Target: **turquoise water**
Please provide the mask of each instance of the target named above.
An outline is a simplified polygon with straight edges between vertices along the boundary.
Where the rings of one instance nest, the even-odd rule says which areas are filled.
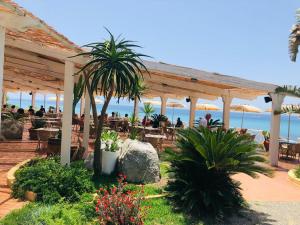
[[[253,113],[245,113],[244,118],[244,123],[243,127],[250,129],[269,130],[271,117],[270,113],[259,113],[261,114]],[[127,113],[130,115],[133,111],[133,106],[131,102],[127,105],[123,105],[111,104],[108,109],[108,113],[115,112],[119,112],[123,117]],[[300,117],[296,116],[291,116],[291,128],[290,135],[291,139],[296,140],[300,135]],[[187,126],[189,119],[189,109],[174,109],[174,122],[178,116]],[[231,112],[230,117],[230,127],[240,127],[241,123],[242,113],[236,112]],[[281,137],[287,137],[288,129],[288,116],[282,114],[281,119]],[[214,119],[222,119],[222,111],[209,111],[212,115]],[[26,109],[31,104],[31,100],[22,100],[22,107]],[[50,106],[55,106],[55,101],[46,100],[46,110]],[[202,117],[208,112],[201,111],[197,111],[196,116],[197,120],[201,115]],[[19,105],[19,100],[10,99],[7,103],[12,104]],[[167,116],[172,120],[172,108],[167,108]],[[44,105],[44,103],[41,99],[36,101],[36,106]],[[139,117],[141,118],[144,116],[141,109],[139,111]],[[78,104],[76,108],[76,112],[78,113],[80,109],[80,104]],[[155,108],[156,113],[160,113],[160,107]],[[98,111],[102,110],[101,109],[102,105],[97,106]],[[62,102],[60,107],[63,108]]]

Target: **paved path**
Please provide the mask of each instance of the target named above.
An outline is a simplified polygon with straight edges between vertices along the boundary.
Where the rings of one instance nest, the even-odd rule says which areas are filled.
[[[10,195],[11,192],[7,185],[6,180],[6,175],[9,169],[21,162],[29,158],[33,158],[36,154],[35,152],[36,142],[25,141],[21,143],[19,142],[0,142],[0,219],[12,210],[20,208],[26,203],[17,199],[13,199]]]

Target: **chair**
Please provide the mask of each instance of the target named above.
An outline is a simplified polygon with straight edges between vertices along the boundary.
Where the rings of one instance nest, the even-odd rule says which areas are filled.
[[[55,136],[57,132],[52,130],[39,130],[38,128],[37,132],[38,142],[36,150],[45,150],[47,146],[48,140],[50,137],[54,137]]]
[[[290,145],[289,154],[291,157],[296,159],[296,157],[299,163],[300,151],[300,143],[298,143],[296,144]]]

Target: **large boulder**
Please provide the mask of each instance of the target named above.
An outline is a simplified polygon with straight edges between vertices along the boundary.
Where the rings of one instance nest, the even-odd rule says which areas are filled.
[[[23,122],[17,120],[11,119],[7,119],[3,121],[2,120],[1,129],[1,136],[6,139],[22,139],[23,132],[24,128],[24,126]]]
[[[123,144],[121,149],[121,153],[119,157],[119,172],[127,176],[127,181],[137,183],[154,183],[159,182],[160,178],[160,173],[159,160],[157,152],[154,148],[150,143],[141,142],[136,140],[127,139]]]

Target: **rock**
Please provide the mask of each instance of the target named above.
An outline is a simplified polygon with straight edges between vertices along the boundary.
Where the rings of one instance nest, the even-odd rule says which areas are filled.
[[[1,125],[1,136],[2,136],[7,139],[22,139],[23,132],[24,126],[25,125],[21,122],[16,120],[11,119],[7,119],[3,121]]]
[[[159,160],[157,152],[154,148],[150,143],[141,142],[136,140],[127,139],[123,144],[121,150],[118,167],[120,173],[126,175],[127,181],[137,183],[154,183],[159,182],[160,178],[160,173]]]

